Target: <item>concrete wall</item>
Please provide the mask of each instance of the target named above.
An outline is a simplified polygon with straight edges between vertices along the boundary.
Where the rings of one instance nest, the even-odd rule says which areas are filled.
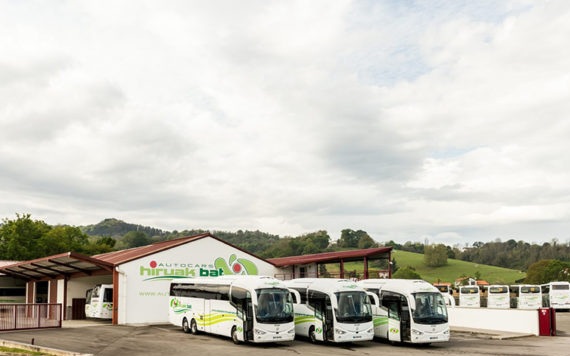
[[[525,333],[539,335],[539,331],[538,310],[504,309],[469,308],[456,307],[448,309],[450,327],[458,327],[479,329],[503,331],[508,332]]]

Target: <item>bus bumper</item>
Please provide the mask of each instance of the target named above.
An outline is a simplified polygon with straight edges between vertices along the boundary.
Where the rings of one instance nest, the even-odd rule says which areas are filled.
[[[450,338],[450,330],[448,329],[441,332],[431,333],[433,332],[421,331],[412,329],[411,334],[411,343],[425,343],[444,342],[448,342]]]

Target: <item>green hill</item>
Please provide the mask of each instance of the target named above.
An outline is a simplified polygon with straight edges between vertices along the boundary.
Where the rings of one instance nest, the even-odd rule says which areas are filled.
[[[397,266],[401,268],[408,266],[414,267],[424,280],[433,283],[439,281],[452,283],[458,278],[462,276],[473,276],[478,272],[482,280],[485,280],[492,284],[498,283],[512,284],[516,281],[526,277],[526,273],[519,271],[505,268],[479,264],[453,259],[448,259],[448,265],[440,267],[429,267],[424,264],[424,256],[423,254],[394,250],[392,256],[396,261]]]
[[[480,279],[485,280],[491,284],[515,284],[516,281],[526,277],[526,273],[520,271],[505,268],[479,264],[453,259],[448,259],[448,264],[441,267],[429,267],[424,264],[424,255],[422,254],[397,250],[392,250],[392,257],[396,262],[397,267],[401,268],[409,266],[413,267],[420,275],[425,280],[431,283],[440,282],[447,282],[452,283],[457,279],[463,276],[474,277],[478,272]],[[350,262],[345,264],[345,271],[355,271],[358,275],[362,276],[363,262]],[[326,264],[326,270],[334,276],[338,276],[339,268],[339,264]],[[374,275],[376,268],[369,266],[370,274]]]
[[[161,236],[165,234],[162,230],[150,227],[128,223],[114,218],[109,218],[93,225],[81,226],[80,229],[86,234],[90,236],[109,236],[115,238],[120,237],[131,231],[143,231],[148,237]]]

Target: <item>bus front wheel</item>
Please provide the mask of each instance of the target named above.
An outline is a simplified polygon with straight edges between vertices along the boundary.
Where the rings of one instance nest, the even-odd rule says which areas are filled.
[[[194,335],[198,333],[197,324],[195,320],[196,319],[192,319],[190,325],[190,333],[194,334]]]
[[[240,341],[238,337],[238,332],[236,327],[234,326],[231,331],[231,336],[233,343],[237,345],[238,343],[239,345]]]
[[[311,326],[309,330],[309,338],[311,343],[315,343],[317,342],[315,328],[314,326]]]

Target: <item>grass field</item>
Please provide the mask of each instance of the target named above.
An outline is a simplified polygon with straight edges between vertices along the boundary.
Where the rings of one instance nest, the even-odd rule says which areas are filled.
[[[462,276],[474,276],[476,272],[479,272],[480,278],[487,281],[492,284],[513,284],[518,280],[525,278],[526,273],[519,271],[505,268],[486,265],[482,265],[453,259],[448,259],[448,265],[440,267],[429,267],[424,264],[423,254],[394,250],[392,256],[396,261],[397,266],[402,267],[410,266],[414,267],[424,280],[433,283],[439,281],[452,283],[458,278]]]
[[[392,254],[392,258],[396,260],[396,264],[400,268],[408,266],[414,267],[423,279],[431,283],[438,282],[447,282],[452,283],[458,278],[463,276],[474,277],[478,271],[481,279],[485,280],[491,284],[515,284],[515,281],[525,278],[526,273],[520,271],[498,267],[478,264],[452,259],[448,259],[448,265],[440,267],[429,267],[424,264],[424,255],[405,251],[393,250]],[[350,263],[345,263],[345,271],[356,271],[362,276],[363,264],[360,262],[352,262]],[[338,273],[339,268],[338,264],[326,264],[327,272]],[[371,273],[371,279],[373,274]]]

